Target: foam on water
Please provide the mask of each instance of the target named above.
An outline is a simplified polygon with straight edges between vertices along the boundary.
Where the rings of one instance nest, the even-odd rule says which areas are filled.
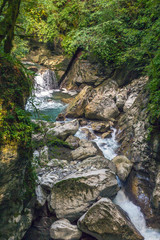
[[[51,121],[55,121],[58,114],[63,111],[66,107],[66,104],[64,104],[59,101],[54,100],[53,98],[54,92],[57,92],[61,90],[54,88],[57,87],[56,76],[55,78],[55,73],[49,70],[42,74],[39,73],[35,78],[35,85],[34,89],[32,93],[32,97],[29,98],[26,105],[26,110],[32,113],[32,118],[37,118],[38,116],[38,119],[47,120],[44,118],[48,117],[46,118]],[[35,110],[38,109],[39,114],[37,115]]]
[[[141,234],[145,239],[146,240],[160,240],[160,232],[159,230],[155,230],[150,228],[147,228],[145,220],[143,215],[139,207],[132,203],[126,196],[123,190],[120,190],[117,195],[115,199],[114,198],[114,203],[120,206],[123,210],[127,212],[129,217],[130,217],[131,221],[134,225],[136,228]]]
[[[116,155],[115,151],[117,150],[119,145],[118,144],[115,137],[116,131],[116,129],[112,128],[111,127],[112,132],[113,130],[111,138],[102,139],[100,136],[95,135],[91,127],[90,126],[86,126],[84,127],[80,127],[78,131],[75,136],[79,137],[81,139],[87,139],[86,135],[83,131],[82,132],[83,128],[87,128],[95,137],[94,141],[93,139],[92,141],[96,143],[99,148],[103,153],[104,157],[110,160],[114,158]]]
[[[146,222],[144,216],[141,211],[140,207],[137,206],[128,199],[123,190],[120,190],[114,200],[114,203],[120,206],[123,210],[127,212],[129,217],[130,217],[131,221],[144,238],[146,240],[160,240],[160,230],[153,229],[149,228],[146,226]],[[110,129],[113,130],[111,138],[103,139],[100,137],[95,135],[91,127],[90,126],[84,127],[80,127],[76,134],[74,135],[82,139],[87,139],[86,135],[82,130],[83,128],[87,128],[90,132],[96,136],[96,138],[92,141],[96,142],[97,146],[100,148],[104,155],[104,157],[110,160],[114,158],[117,155],[115,151],[116,151],[119,146],[116,140],[116,129],[112,128]]]

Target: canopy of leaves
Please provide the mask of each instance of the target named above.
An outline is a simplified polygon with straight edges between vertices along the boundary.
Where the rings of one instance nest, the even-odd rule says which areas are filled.
[[[27,43],[20,40],[26,37],[34,37],[40,41],[52,44],[57,40],[60,40],[62,46],[67,54],[73,54],[79,46],[84,50],[86,56],[91,56],[93,60],[100,62],[104,67],[108,67],[114,69],[121,68],[125,65],[131,65],[136,70],[150,76],[150,82],[149,86],[150,92],[150,103],[149,107],[152,123],[156,125],[160,115],[160,94],[159,89],[160,85],[159,66],[160,30],[160,7],[159,0],[27,0],[29,1],[21,0],[20,13],[16,25],[16,29],[15,33],[16,37],[15,45],[22,46],[17,48],[23,52],[27,51]],[[0,0],[0,6],[4,2]]]

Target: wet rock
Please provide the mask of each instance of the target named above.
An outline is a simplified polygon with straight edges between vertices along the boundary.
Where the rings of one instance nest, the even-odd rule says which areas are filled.
[[[65,115],[62,113],[58,114],[58,117],[56,119],[56,121],[64,121],[65,119]]]
[[[110,127],[109,123],[101,122],[95,122],[91,124],[91,126],[93,130],[94,131],[99,133],[103,133],[109,130],[110,128]]]
[[[96,138],[96,136],[87,128],[81,128],[81,132],[85,134],[87,140],[92,140]]]
[[[126,182],[126,188],[125,190],[130,199],[137,205],[141,208],[141,210],[143,213],[144,214],[147,225],[148,226],[150,226],[154,228],[159,228],[160,222],[160,217],[158,212],[153,210],[151,199],[152,194],[153,190],[153,187],[149,178],[148,174],[143,172],[136,172],[132,169],[131,173],[128,178]]]
[[[79,147],[71,152],[71,153],[73,160],[82,160],[88,157],[95,156],[98,152],[97,148],[96,148],[94,143],[84,140],[82,140],[79,142],[80,146],[81,147]]]
[[[159,169],[156,180],[156,185],[153,192],[152,197],[152,202],[155,208],[160,211],[160,166]]]
[[[80,139],[77,137],[70,135],[66,140],[67,143],[74,148],[74,149],[79,147],[79,143]]]
[[[87,120],[83,119],[79,119],[80,126],[84,126],[88,124]]]
[[[103,133],[101,137],[104,139],[105,138],[111,138],[112,134],[112,131],[108,131],[108,132]]]
[[[47,135],[53,135],[63,140],[67,140],[66,139],[69,135],[73,135],[77,132],[79,127],[79,123],[78,120],[74,119],[76,120],[68,121],[70,122],[61,123],[57,122],[55,123],[55,127],[50,129],[47,131]]]
[[[126,214],[121,208],[113,204],[111,200],[107,198],[102,198],[96,203],[79,219],[78,224],[78,228],[82,231],[89,234],[99,240],[142,240],[144,239],[141,235],[135,228]]]
[[[76,225],[72,225],[67,219],[62,219],[60,220],[59,220],[53,223],[50,229],[50,234],[51,238],[59,240],[79,240],[82,234],[80,230],[79,231]]]
[[[55,211],[57,218],[66,218],[72,221],[77,220],[88,208],[92,203],[96,201],[96,199],[100,196],[112,198],[115,196],[119,188],[118,185],[115,174],[109,169],[103,169],[99,170],[93,170],[83,171],[83,173],[79,173],[77,172],[68,176],[54,185],[50,196],[49,205],[50,211]]]
[[[112,161],[115,165],[116,166],[116,170],[117,174],[120,179],[120,180],[125,181],[130,173],[130,172],[132,168],[133,164],[127,157],[120,155],[112,159]]]

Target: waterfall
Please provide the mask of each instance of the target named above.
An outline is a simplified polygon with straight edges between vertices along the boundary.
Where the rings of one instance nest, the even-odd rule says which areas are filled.
[[[61,102],[54,99],[55,92],[59,92],[58,85],[56,77],[55,72],[51,71],[52,70],[48,70],[43,73],[38,73],[34,80],[34,88],[32,92],[32,96],[28,99],[26,106],[26,110],[30,112],[32,114],[32,118],[35,119],[39,118],[38,119],[54,121],[56,120],[57,115],[65,109],[66,105]],[[38,109],[39,114],[37,115],[35,109]]]

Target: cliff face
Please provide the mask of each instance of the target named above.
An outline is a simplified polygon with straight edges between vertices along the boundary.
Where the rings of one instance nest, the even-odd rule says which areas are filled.
[[[148,130],[150,126],[148,119],[148,112],[147,110],[148,96],[147,92],[144,88],[135,101],[133,105],[119,120],[117,125],[120,131],[118,138],[121,146],[118,153],[125,154],[133,163],[133,169],[131,174],[127,182],[127,191],[134,202],[138,204],[141,208],[146,218],[148,225],[154,227],[159,227],[160,225],[159,209],[160,203],[160,197],[158,192],[159,186],[159,174],[160,160],[159,156],[160,152],[160,133],[157,131],[152,133],[149,139],[148,134]]]
[[[27,124],[25,116],[24,105],[29,92],[30,84],[19,64],[15,63],[10,59],[5,57],[0,59],[0,104],[0,133],[0,183],[0,211],[1,215],[0,222],[0,239],[4,240],[13,239],[21,239],[31,222],[31,214],[29,208],[27,211],[27,205],[24,198],[27,198],[26,185],[29,184],[26,177],[29,173],[31,154],[30,140],[31,132],[29,126]],[[27,132],[27,125],[29,130]]]

